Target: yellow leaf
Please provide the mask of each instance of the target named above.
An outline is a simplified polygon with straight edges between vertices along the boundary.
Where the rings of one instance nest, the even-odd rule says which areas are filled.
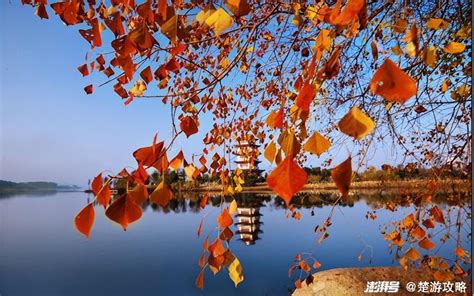
[[[423,50],[423,59],[426,65],[431,66],[429,67],[434,68],[437,59],[436,52],[436,47],[432,45],[428,48],[429,47],[425,47]]]
[[[446,78],[443,82],[441,88],[441,92],[444,92],[442,93],[446,92],[451,85],[452,83],[449,78]]]
[[[129,92],[132,96],[137,97],[142,95],[143,93],[147,88],[146,83],[142,80],[137,80],[132,87]]]
[[[295,155],[299,153],[300,151],[301,145],[294,133],[293,130],[287,130],[281,134],[278,140],[282,149],[286,156],[291,155]]]
[[[315,154],[319,156],[323,153],[328,150],[331,145],[330,141],[326,138],[316,131],[314,133],[308,140],[304,145],[304,150],[311,153]]]
[[[456,101],[461,102],[465,101],[466,99],[470,94],[470,87],[466,84],[462,84],[461,86],[456,89],[456,90],[451,92],[451,98]]]
[[[236,288],[238,284],[244,280],[244,276],[242,274],[242,267],[238,259],[236,257],[231,264],[230,264],[228,269],[229,273],[229,276],[234,283],[235,285]]]
[[[271,163],[275,160],[276,152],[276,145],[273,141],[269,143],[265,149],[264,153],[264,157]]]
[[[408,56],[412,57],[416,55],[417,51],[416,45],[412,42],[408,42],[406,46],[405,45],[405,50]]]
[[[216,35],[220,35],[222,32],[231,27],[233,23],[233,19],[232,18],[224,9],[220,8],[217,9],[217,10],[213,12],[210,16],[205,19],[205,24],[213,29]]]
[[[325,50],[329,50],[332,42],[331,31],[326,29],[324,29],[320,31],[316,39],[315,44],[315,49]]]
[[[166,184],[163,179],[160,183],[155,189],[150,196],[150,201],[155,204],[157,204],[163,207],[165,207],[169,202],[169,201],[172,197],[172,192]]]
[[[400,46],[397,45],[393,47],[392,46],[391,50],[395,55],[399,56],[403,54],[403,52],[400,47]]]
[[[340,121],[338,125],[340,130],[344,133],[357,139],[361,139],[371,132],[375,128],[375,124],[371,118],[361,111],[358,107],[354,106]]]
[[[207,18],[212,15],[215,10],[211,3],[208,5],[196,15],[196,19],[200,24],[204,24]]]
[[[460,53],[464,51],[466,46],[464,44],[457,42],[451,42],[445,46],[443,50],[445,51],[443,52],[454,54]]]
[[[449,22],[439,18],[430,18],[427,22],[427,27],[434,30],[442,29],[444,30],[448,28],[449,24]]]
[[[232,201],[229,206],[229,210],[228,211],[230,215],[231,215],[236,212],[237,208],[237,203],[235,199],[233,200]]]

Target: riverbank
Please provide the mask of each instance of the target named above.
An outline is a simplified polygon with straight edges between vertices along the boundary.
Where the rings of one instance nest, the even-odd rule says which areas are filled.
[[[411,269],[405,270],[400,267],[368,267],[364,268],[339,268],[318,272],[313,275],[314,279],[312,283],[307,285],[304,281],[301,288],[294,291],[292,296],[311,296],[315,295],[322,296],[348,295],[361,296],[371,294],[364,292],[367,288],[367,282],[394,281],[399,281],[399,291],[396,293],[377,293],[377,295],[401,295],[406,296],[419,295],[442,295],[439,293],[418,293],[418,288],[416,287],[416,291],[407,291],[407,283],[410,290],[412,283],[418,285],[419,282],[430,282],[435,280],[431,275],[420,269]],[[449,295],[471,295],[471,284],[468,279],[464,279],[466,286],[466,293],[453,293]],[[451,281],[452,283],[456,282],[461,282],[464,280],[459,278]]]
[[[426,190],[429,180],[406,180],[404,181],[371,181],[353,182],[350,189],[353,191],[370,190],[376,190],[381,192],[388,191],[390,192],[416,190]],[[462,191],[464,192],[471,191],[471,184],[470,180],[441,180],[437,182],[436,190],[444,192],[455,191],[457,192]],[[304,192],[314,192],[337,191],[337,188],[333,182],[328,182],[326,183],[322,183],[306,184],[301,191]],[[271,190],[266,183],[260,183],[253,186],[243,187],[242,193],[265,193],[272,194]],[[218,184],[210,184],[192,188],[188,188],[186,190],[202,192],[217,192],[222,191],[222,187]]]

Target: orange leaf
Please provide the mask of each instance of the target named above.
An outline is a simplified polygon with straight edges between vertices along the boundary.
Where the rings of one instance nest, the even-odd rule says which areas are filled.
[[[301,190],[306,183],[307,179],[307,173],[296,162],[290,154],[283,161],[279,163],[275,170],[272,171],[266,180],[269,187],[282,198],[284,199],[288,206],[294,194]]]
[[[147,84],[153,80],[153,77],[150,66],[149,66],[142,71],[141,71],[140,75],[141,77]]]
[[[133,152],[133,155],[137,162],[137,163],[141,163],[144,166],[150,167],[154,165],[159,159],[162,155],[163,142],[160,142],[156,144],[151,146],[149,146],[140,148]]]
[[[282,106],[278,111],[276,110],[274,110],[270,113],[266,119],[266,123],[270,128],[275,129],[279,128],[280,130],[283,126],[283,124],[284,110]]]
[[[91,189],[94,195],[97,195],[101,189],[103,184],[102,172],[100,174],[96,176],[93,180],[91,185]]]
[[[468,255],[465,250],[460,247],[456,247],[454,251],[455,255],[458,257],[468,257]]]
[[[204,253],[200,256],[199,261],[199,265],[201,269],[205,266],[205,255]]]
[[[169,201],[172,197],[173,193],[172,192],[164,181],[164,178],[151,194],[150,197],[150,201],[155,204],[157,204],[163,207],[167,206],[169,202]]]
[[[382,65],[375,73],[370,82],[370,88],[373,93],[381,96],[387,100],[393,102],[397,102],[402,104],[412,97],[416,95],[417,91],[417,85],[415,80],[398,67],[394,62],[387,58]]]
[[[312,84],[308,82],[305,82],[299,92],[295,102],[296,106],[297,106],[304,111],[308,112],[309,111],[309,107],[311,103],[315,96],[316,91],[316,87]]]
[[[184,158],[184,155],[182,151],[180,151],[169,163],[169,167],[175,170],[176,170],[180,167],[183,162]]]
[[[232,225],[233,220],[229,213],[227,208],[226,208],[222,210],[220,214],[217,218],[217,222],[219,226],[223,229],[227,227]]]
[[[204,285],[204,272],[202,269],[199,273],[195,283],[196,287],[200,289],[203,289]]]
[[[90,231],[94,222],[95,216],[94,208],[93,207],[93,203],[90,203],[82,209],[81,210],[75,217],[75,218],[74,222],[77,230],[81,233],[88,239],[90,234]]]
[[[417,244],[422,248],[428,250],[429,250],[435,247],[435,244],[433,242],[426,238],[424,238]]]
[[[358,18],[358,15],[361,10],[364,6],[365,4],[365,0],[348,0],[346,4],[339,15],[335,18],[334,23],[338,25],[343,26],[347,25]]]
[[[329,140],[316,131],[315,131],[313,135],[306,142],[303,147],[305,151],[315,154],[319,157],[321,154],[328,150],[331,144]]]
[[[371,118],[369,117],[356,106],[355,106],[350,109],[350,111],[339,121],[338,126],[341,132],[342,132],[357,139],[361,139],[367,135],[372,132],[375,127],[375,124]]]
[[[335,183],[338,189],[341,193],[343,197],[343,198],[347,198],[352,178],[352,173],[351,156],[349,156],[345,161],[341,163],[333,169],[331,171],[331,176]]]
[[[138,183],[133,189],[128,191],[128,193],[133,201],[138,205],[140,205],[145,201],[148,199],[148,192],[147,188],[144,184]]]
[[[316,260],[315,260],[313,264],[313,268],[316,269],[320,268],[321,266],[320,262]]]
[[[411,236],[415,238],[420,240],[421,239],[425,236],[426,232],[421,228],[422,227],[416,226],[416,228],[414,228],[411,232]]]
[[[96,198],[97,202],[103,206],[105,208],[109,204],[111,197],[111,193],[109,183],[110,185],[110,180],[104,184],[101,189],[96,196]]]
[[[435,224],[432,219],[429,218],[422,222],[423,226],[425,226],[427,228],[435,228]]]
[[[300,279],[297,279],[294,284],[296,285],[294,286],[298,289],[300,289],[302,287],[302,283]]]
[[[405,253],[404,257],[405,257],[411,260],[411,261],[415,261],[420,258],[420,254],[415,248],[411,248]]]
[[[113,202],[107,209],[105,213],[107,217],[117,223],[121,224],[124,230],[126,230],[127,226],[140,218],[142,214],[141,208],[137,205],[133,201],[128,194],[124,194]]]
[[[251,12],[251,8],[247,1],[245,0],[226,0],[225,3],[226,7],[237,17],[245,16]]]
[[[205,192],[203,196],[200,201],[200,206],[203,210],[206,207],[208,200],[209,195],[208,192]]]
[[[180,129],[185,133],[188,138],[192,135],[198,132],[198,128],[196,120],[192,117],[190,116],[186,116],[182,118],[180,124]]]
[[[213,257],[217,257],[222,255],[225,253],[225,249],[220,239],[218,238],[217,237],[214,243],[210,245],[208,249],[211,254]]]

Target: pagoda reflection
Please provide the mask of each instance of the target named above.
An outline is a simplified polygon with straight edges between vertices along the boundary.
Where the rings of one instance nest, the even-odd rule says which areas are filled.
[[[260,212],[260,208],[264,205],[261,199],[257,198],[253,198],[250,196],[243,196],[237,200],[237,216],[236,214],[237,221],[235,224],[237,228],[236,234],[239,235],[239,239],[247,245],[254,245],[259,238],[259,234],[264,232],[261,229],[262,222],[261,221],[262,214]]]

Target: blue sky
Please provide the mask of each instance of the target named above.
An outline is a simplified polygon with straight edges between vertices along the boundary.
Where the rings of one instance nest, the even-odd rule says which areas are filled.
[[[94,89],[93,95],[86,95],[83,90],[84,86],[90,83],[103,81],[105,76],[83,77],[75,68],[84,63],[85,54],[90,47],[78,32],[78,27],[67,27],[55,16],[50,13],[50,20],[42,20],[34,15],[34,9],[15,2],[1,1],[0,7],[1,35],[1,57],[0,152],[0,179],[16,181],[26,181],[43,180],[72,184],[87,185],[87,180],[103,170],[109,170],[116,172],[123,167],[136,165],[131,153],[137,148],[150,145],[156,131],[160,139],[168,138],[171,133],[169,110],[160,100],[136,101],[125,107],[110,85]],[[194,147],[200,147],[202,137],[194,134],[183,150],[190,154]],[[176,147],[185,141],[181,137],[177,143]],[[177,151],[171,151],[171,156]]]
[[[105,76],[101,74],[84,77],[75,69],[85,62],[85,54],[90,46],[78,33],[79,26],[67,27],[50,11],[50,20],[42,20],[34,15],[34,9],[14,1],[9,3],[3,0],[0,4],[1,39],[0,66],[1,95],[0,102],[0,179],[15,181],[52,181],[64,184],[86,185],[88,180],[102,171],[118,172],[121,168],[136,165],[131,153],[137,148],[150,145],[156,131],[160,140],[169,139],[171,134],[169,106],[164,106],[160,100],[135,100],[128,106],[114,93],[111,84],[100,88],[95,87],[93,95],[86,95],[82,88],[91,83],[98,84],[105,81]],[[193,153],[201,153],[203,132],[189,138],[179,137],[169,155],[173,157],[181,146],[187,159]],[[391,163],[396,163],[393,148],[383,148],[366,160],[371,164],[379,165],[386,159],[392,159]],[[333,148],[330,156],[336,163],[346,158],[353,148],[350,140],[348,145]],[[320,160],[310,157],[307,166],[318,166],[325,158]],[[212,122],[201,119],[200,131],[204,131]],[[263,160],[263,169],[269,169],[269,164]]]

